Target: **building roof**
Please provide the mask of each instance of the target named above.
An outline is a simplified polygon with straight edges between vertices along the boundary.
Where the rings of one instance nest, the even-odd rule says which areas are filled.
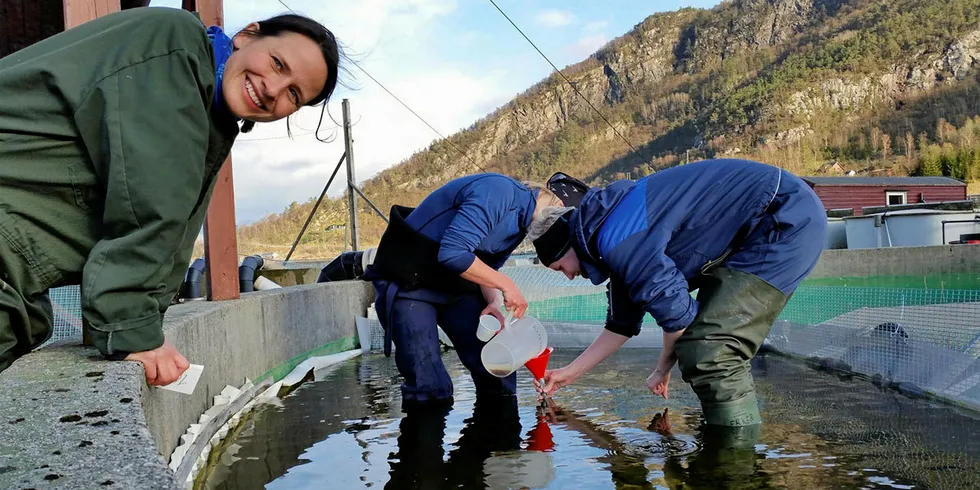
[[[966,186],[964,182],[948,177],[819,177],[803,176],[802,179],[812,185],[831,185],[835,186],[844,185],[883,186]]]

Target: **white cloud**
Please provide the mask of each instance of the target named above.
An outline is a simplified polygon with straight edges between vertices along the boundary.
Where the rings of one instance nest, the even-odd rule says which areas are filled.
[[[344,150],[343,134],[325,114],[323,134],[336,127],[336,141],[326,144],[315,140],[311,134],[302,134],[315,129],[320,112],[306,107],[291,122],[295,140],[286,139],[246,141],[285,135],[285,123],[257,125],[253,132],[240,137],[233,150],[236,192],[240,222],[251,221],[271,212],[278,212],[294,200],[301,202],[319,195]],[[500,104],[511,96],[500,91],[502,74],[486,73],[475,76],[451,68],[432,71],[416,71],[385,83],[387,87],[443,134],[449,136],[484,115],[488,108]],[[355,178],[360,182],[397,163],[439,137],[394,99],[373,84],[349,95],[355,143]],[[334,198],[343,192],[346,175],[342,169],[327,194]],[[330,110],[339,123],[342,115],[340,98],[331,101]]]
[[[535,18],[538,23],[547,27],[560,27],[568,25],[575,21],[575,16],[571,13],[566,11],[550,9],[539,12]]]
[[[584,59],[595,52],[604,45],[606,44],[607,40],[605,34],[587,35],[582,37],[575,43],[567,48],[571,56],[578,60]]]
[[[603,20],[601,21],[595,21],[587,23],[583,28],[583,31],[587,33],[595,33],[604,31],[609,25],[608,21]]]

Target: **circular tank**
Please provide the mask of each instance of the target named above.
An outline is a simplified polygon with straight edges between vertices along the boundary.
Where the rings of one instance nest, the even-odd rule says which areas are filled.
[[[842,218],[845,224],[845,228],[846,244],[848,249],[875,248],[883,246],[887,246],[887,242],[882,241],[882,234],[881,227],[877,226],[877,221],[874,215],[867,216],[858,216]]]
[[[848,248],[847,245],[846,224],[842,218],[828,218],[826,239],[824,249],[844,249]]]
[[[958,241],[961,234],[975,233],[980,232],[980,222],[974,218],[980,213],[972,211],[909,210],[884,213],[884,229],[886,233],[886,240],[882,246],[892,245],[897,247],[939,245],[947,244],[952,241]],[[945,227],[945,242],[943,235],[943,221],[973,221],[965,223],[947,223]]]

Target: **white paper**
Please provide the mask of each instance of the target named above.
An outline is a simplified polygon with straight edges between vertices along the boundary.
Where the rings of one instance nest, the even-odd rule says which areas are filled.
[[[158,387],[160,388],[189,395],[193,393],[199,380],[203,370],[203,365],[190,364],[190,366],[177,380],[170,384]]]

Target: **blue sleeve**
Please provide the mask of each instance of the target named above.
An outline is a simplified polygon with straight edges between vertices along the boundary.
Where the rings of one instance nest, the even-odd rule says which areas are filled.
[[[605,329],[624,336],[631,337],[638,335],[640,331],[643,317],[645,313],[642,307],[633,301],[629,294],[629,289],[624,282],[613,275],[607,283],[607,296],[608,302]]]
[[[474,251],[490,232],[494,225],[502,219],[510,208],[513,195],[513,185],[506,180],[488,177],[473,182],[461,191],[455,202],[456,214],[442,236],[438,259],[440,263],[455,273],[460,274],[467,270],[476,258]]]
[[[628,288],[628,294],[632,301],[651,314],[661,328],[667,332],[675,332],[684,329],[692,323],[698,311],[698,304],[689,293],[687,280],[669,257],[664,253],[669,236],[658,233],[639,233],[625,240],[614,248],[606,261],[614,275],[619,276]]]

